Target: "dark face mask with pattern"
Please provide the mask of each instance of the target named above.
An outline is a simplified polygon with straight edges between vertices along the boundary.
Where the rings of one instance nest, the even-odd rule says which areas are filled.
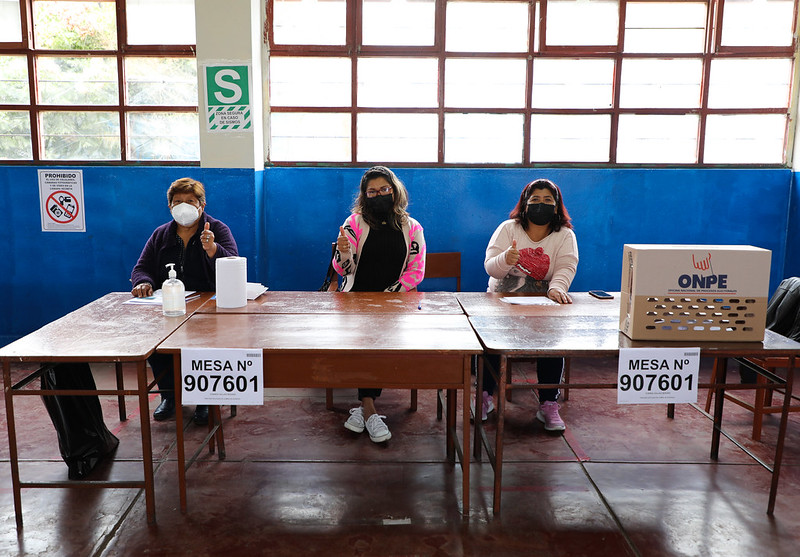
[[[393,195],[389,194],[390,195],[378,195],[372,198],[364,198],[364,209],[369,215],[383,221],[387,220],[393,209],[394,205]]]
[[[539,225],[546,225],[552,223],[555,215],[555,206],[553,205],[541,203],[534,203],[526,205],[526,217],[532,224]]]

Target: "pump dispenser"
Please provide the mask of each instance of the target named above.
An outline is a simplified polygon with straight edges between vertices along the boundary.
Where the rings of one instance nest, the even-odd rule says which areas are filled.
[[[165,265],[170,269],[168,273],[168,279],[162,283],[162,296],[163,314],[170,317],[179,316],[186,314],[185,291],[184,283],[177,279],[177,273],[174,269],[174,263]]]

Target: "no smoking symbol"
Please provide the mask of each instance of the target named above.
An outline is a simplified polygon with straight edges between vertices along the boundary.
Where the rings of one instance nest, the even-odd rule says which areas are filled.
[[[54,222],[65,224],[73,221],[77,216],[79,210],[76,199],[71,193],[64,191],[54,191],[47,199],[46,203],[48,214]]]

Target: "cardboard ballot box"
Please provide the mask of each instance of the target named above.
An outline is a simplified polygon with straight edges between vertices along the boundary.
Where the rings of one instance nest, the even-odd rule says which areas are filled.
[[[671,245],[625,244],[623,255],[620,318],[620,330],[633,340],[763,341],[766,321],[771,253],[769,250],[743,245]]]

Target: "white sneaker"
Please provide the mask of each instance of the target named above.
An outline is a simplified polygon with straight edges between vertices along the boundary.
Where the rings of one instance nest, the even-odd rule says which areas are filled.
[[[354,408],[350,409],[350,415],[344,424],[344,427],[356,433],[362,433],[365,428],[365,421],[363,417],[362,407],[359,407]]]
[[[373,414],[366,420],[366,428],[371,440],[376,443],[384,442],[391,438],[391,433],[382,419],[386,416],[380,416],[377,414]]]
[[[494,397],[484,390],[482,393],[483,400],[482,411],[482,421],[487,421],[489,413],[493,412],[495,409],[493,398]],[[471,407],[472,415],[475,416],[475,401],[473,398],[471,401]]]

